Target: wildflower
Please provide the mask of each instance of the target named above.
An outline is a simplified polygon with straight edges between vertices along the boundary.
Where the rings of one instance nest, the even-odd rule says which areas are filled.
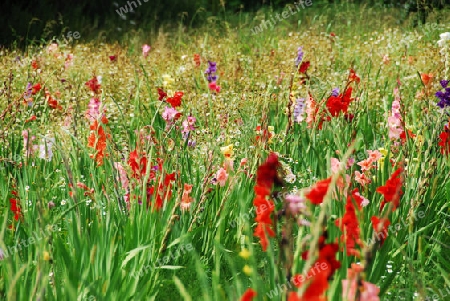
[[[181,99],[184,94],[183,92],[175,92],[174,96],[172,97],[167,98],[167,100],[166,101],[174,108],[181,106]]]
[[[115,55],[111,55],[113,56],[109,56],[110,61],[113,62],[117,61],[117,56]]]
[[[162,112],[162,117],[166,122],[167,124],[166,129],[168,129],[181,115],[182,114],[175,109],[176,108],[166,106],[163,113]]]
[[[331,94],[331,96],[337,97],[339,94],[339,88],[337,87],[335,88],[333,88]]]
[[[228,178],[228,174],[224,168],[220,168],[216,174],[216,177],[217,181],[222,188],[224,186],[226,181]]]
[[[448,40],[449,42],[450,40],[450,32],[447,32],[440,34],[440,40],[436,43],[438,43],[439,47],[444,47],[444,46]]]
[[[94,97],[90,99],[90,100],[87,111],[85,112],[85,116],[91,123],[95,120],[99,118],[101,102],[97,97]]]
[[[306,122],[308,124],[308,128],[311,128],[314,123],[315,123],[318,110],[318,108],[316,102],[312,97],[310,94],[306,102],[306,111],[307,115]]]
[[[305,200],[305,199],[297,195],[291,194],[290,194],[285,197],[285,201],[287,202],[288,206],[287,208],[291,215],[295,216],[302,212],[302,211],[306,209]]]
[[[333,117],[337,116],[342,112],[346,114],[348,110],[349,105],[353,98],[351,98],[352,88],[353,87],[349,87],[343,94],[339,94],[338,96],[333,96],[333,95],[329,97],[326,103],[326,106],[328,110]]]
[[[362,202],[362,197],[358,194],[358,189],[354,189],[351,194],[352,195],[347,196],[347,201],[345,207],[345,213],[343,217],[335,221],[336,226],[340,228],[342,233],[341,240],[345,242],[346,248],[347,256],[359,256],[359,251],[354,247],[358,246],[363,247],[362,241],[360,239],[360,230],[359,225],[356,214],[356,211],[359,210]],[[354,202],[356,203],[356,208],[354,203]]]
[[[331,177],[328,178],[320,181],[319,181],[315,184],[305,196],[314,204],[317,205],[322,203],[325,196],[328,190],[329,185],[331,182]]]
[[[426,74],[428,73],[421,73],[421,79],[424,85],[428,87],[432,82],[433,76],[433,74],[432,73]]]
[[[384,242],[388,235],[388,228],[390,224],[390,221],[386,218],[381,218],[381,219],[376,216],[372,216],[371,220],[373,229],[374,229],[375,235],[381,246],[385,243]]]
[[[38,69],[39,67],[39,62],[38,64],[37,60],[32,60],[32,61],[31,65],[34,70]]]
[[[389,138],[392,140],[399,140],[401,135],[402,134],[404,130],[402,124],[402,119],[400,111],[400,98],[398,93],[398,89],[397,87],[394,91],[395,98],[392,104],[391,116],[388,117],[389,133]]]
[[[384,206],[387,202],[391,202],[393,205],[393,211],[395,211],[399,204],[402,193],[403,195],[402,188],[402,181],[403,183],[402,174],[402,168],[398,168],[391,176],[386,182],[386,184],[377,188],[376,191],[384,196],[384,200],[382,202],[380,206],[380,210],[382,210]]]
[[[175,173],[171,173],[173,174],[166,174],[163,181],[160,180],[156,192],[155,209],[159,209],[163,207],[163,201],[166,200],[170,199],[172,195],[172,184],[175,180]],[[154,192],[154,187],[150,187],[147,191],[148,199],[149,201]]]
[[[24,142],[24,146],[26,154],[27,157],[31,156],[38,148],[38,146],[33,144],[33,143],[36,138],[35,136],[32,136],[30,140],[29,137],[29,131],[27,130],[23,130],[22,133],[23,138]]]
[[[114,168],[116,168],[118,174],[117,179],[121,184],[123,190],[124,189],[126,192],[125,196],[124,194],[124,199],[127,204],[128,207],[129,205],[129,198],[128,194],[129,190],[129,180],[125,169],[121,163],[119,162],[114,162]]]
[[[293,300],[315,300],[319,301],[325,300],[323,296],[329,286],[328,281],[336,271],[341,266],[340,262],[335,259],[337,251],[338,253],[339,248],[338,244],[334,243],[328,244],[325,243],[325,239],[326,235],[324,234],[319,239],[319,255],[314,265],[308,270],[306,277],[303,275],[294,275],[293,281],[295,286],[300,287],[304,285],[308,282],[310,283],[304,292],[301,298],[293,297]],[[306,259],[309,257],[309,253],[305,252],[302,257]],[[321,270],[315,273],[318,266]]]
[[[351,268],[347,269],[347,279],[342,280],[343,292],[343,296],[344,300],[351,301],[356,301],[356,294],[358,287],[357,278],[358,274],[362,273],[364,270],[364,268],[358,264],[352,263]],[[379,294],[379,288],[375,285],[371,283],[361,280],[360,297],[358,300],[373,301],[379,301],[378,292]]]
[[[240,300],[241,301],[252,301],[257,295],[257,293],[252,289],[250,288],[246,290],[242,296]]]
[[[348,78],[349,82],[351,82],[356,81],[354,82],[358,83],[360,82],[360,78],[353,69],[350,69],[349,77]]]
[[[298,54],[296,59],[295,60],[295,66],[298,67],[302,61],[303,59],[304,54],[303,49],[303,47],[299,47],[298,50]]]
[[[274,237],[275,233],[273,229],[273,223],[270,216],[275,207],[273,201],[269,199],[272,186],[281,182],[278,177],[277,170],[280,166],[280,162],[278,160],[278,156],[274,153],[270,153],[267,159],[263,164],[259,166],[256,175],[256,185],[254,188],[256,195],[253,203],[256,207],[256,211],[257,215],[255,219],[257,225],[254,231],[254,236],[259,237],[263,251],[266,251],[268,244],[268,237],[266,236]]]
[[[310,66],[310,61],[304,61],[306,62],[302,62],[299,69],[299,73],[301,73],[306,74],[307,71]]]
[[[361,168],[362,171],[368,171],[373,168],[373,164],[374,162],[370,157],[357,163]]]
[[[233,146],[233,144],[231,144],[220,148],[221,151],[224,156],[229,158],[233,157],[234,153]]]
[[[201,59],[199,54],[194,54],[194,62],[196,67],[199,67],[201,64]]]
[[[368,153],[370,159],[374,162],[375,162],[379,161],[382,157],[381,151],[377,150],[371,151],[373,150],[367,150],[367,154]]]
[[[65,64],[64,62],[65,69],[67,69],[71,66],[73,65],[73,56],[74,58],[73,54],[69,53],[65,59]],[[62,79],[63,83],[65,80],[63,81]]]
[[[46,100],[50,108],[51,107],[53,109],[57,109],[62,110],[62,106],[59,104],[57,100],[52,97],[47,89],[46,88],[45,93]]]
[[[49,53],[56,52],[58,48],[58,44],[54,43],[50,44],[47,48],[47,52]]]
[[[440,141],[438,143],[439,147],[440,145],[440,150],[441,154],[444,154],[448,156],[450,153],[450,129],[446,128],[445,128],[443,132],[440,133],[439,137]]]
[[[10,198],[9,203],[10,201],[10,209],[14,214],[14,218],[17,222],[21,216],[22,213],[21,212],[20,202],[19,200],[14,198]]]
[[[195,126],[194,125],[196,121],[196,118],[192,116],[188,116],[186,120],[184,120],[182,124],[183,126],[182,134],[184,139],[187,139],[189,135],[190,132],[195,130]]]
[[[45,251],[43,253],[43,257],[44,261],[49,261],[51,259],[50,256],[49,252]]]
[[[219,93],[221,89],[221,87],[214,81],[215,82],[210,82],[208,85],[208,86],[211,91],[216,91],[214,92]]]
[[[38,146],[39,150],[39,158],[44,159],[50,162],[53,156],[52,148],[54,143],[55,143],[55,139],[53,138],[43,138],[42,140],[42,144],[41,144]]]
[[[216,62],[208,61],[209,66],[208,67],[205,72],[205,74],[207,75],[207,79],[209,83],[214,82],[217,80],[217,77],[215,73],[217,72]]]
[[[253,271],[253,269],[246,264],[243,268],[243,272],[248,276],[252,276],[251,275]]]
[[[90,90],[96,94],[99,94],[100,92],[101,85],[99,83],[98,77],[94,76],[94,77],[85,83],[85,84]]]
[[[158,94],[158,100],[162,101],[163,100],[167,97],[167,93],[164,92],[161,88],[157,88]]]
[[[41,89],[41,84],[39,83],[37,83],[31,87],[31,93],[32,95],[36,95]]]
[[[243,249],[239,252],[239,256],[246,260],[248,260],[250,258],[251,254],[249,250],[245,248]]]
[[[25,123],[32,122],[30,121],[35,121],[37,119],[36,115],[32,115],[31,117],[25,120]]]
[[[355,171],[355,181],[359,183],[362,186],[364,186],[370,183],[371,183],[370,177],[369,179],[364,173],[360,173],[359,171]]]
[[[440,100],[437,105],[441,108],[446,108],[444,107],[450,106],[450,87],[448,87],[449,81],[450,80],[441,80],[440,83],[445,92],[441,91],[436,92],[435,96]]]
[[[305,99],[303,98],[298,98],[294,107],[293,114],[294,121],[298,123],[301,123],[304,119],[303,115],[304,111],[305,103]]]
[[[187,184],[185,182],[184,187],[182,194],[182,197],[180,205],[181,209],[183,212],[190,209],[191,204],[194,198],[190,197],[190,192],[191,194],[193,185]]]
[[[145,59],[147,57],[151,49],[151,47],[149,45],[145,44],[142,47],[142,53]]]
[[[96,161],[98,166],[103,165],[103,159],[106,155],[106,140],[110,138],[110,134],[106,134],[105,130],[103,125],[99,124],[99,123],[96,119],[90,126],[91,132],[88,138],[88,147],[94,148],[96,152],[94,154],[90,154],[90,157]],[[101,120],[103,124],[107,124],[107,119],[105,118]]]
[[[140,156],[137,151],[138,150],[135,150],[129,153],[128,165],[131,167],[133,173],[133,177],[138,179],[143,176],[145,175],[146,171],[147,163],[147,159],[144,155]]]

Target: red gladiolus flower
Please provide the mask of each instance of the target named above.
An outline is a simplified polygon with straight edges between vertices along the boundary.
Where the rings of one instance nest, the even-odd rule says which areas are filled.
[[[167,93],[166,93],[160,88],[157,89],[158,93],[158,100],[162,101],[166,96],[167,98]]]
[[[45,90],[45,95],[47,103],[48,104],[50,108],[55,109],[62,110],[62,106],[58,103],[58,101],[53,98],[50,94],[50,93],[46,88]]]
[[[319,239],[319,256],[314,265],[309,270],[306,276],[302,275],[295,275],[293,279],[294,286],[300,287],[309,282],[309,285],[301,298],[292,295],[289,300],[316,301],[323,301],[327,300],[324,295],[329,286],[328,281],[336,271],[340,268],[341,264],[336,258],[336,254],[339,249],[339,245],[334,243],[330,244],[325,244],[325,236],[321,236]],[[308,257],[308,252],[307,254],[303,257]]]
[[[32,86],[32,90],[31,94],[34,95],[38,93],[41,89],[41,85],[40,83],[36,83],[36,84]]]
[[[162,208],[164,200],[167,200],[171,198],[172,194],[172,182],[175,181],[175,173],[171,173],[173,174],[166,174],[164,180],[165,181],[160,181],[156,194],[155,208],[158,209]],[[148,190],[148,200],[150,200],[154,192],[154,187],[150,187]]]
[[[96,76],[95,76],[90,80],[85,83],[85,84],[88,88],[96,94],[99,94],[100,92],[101,85],[98,82],[98,80]]]
[[[352,194],[347,197],[347,202],[345,207],[346,211],[343,217],[335,221],[336,226],[339,227],[342,233],[341,240],[345,242],[346,248],[347,256],[358,256],[360,255],[359,251],[354,247],[357,245],[363,247],[362,241],[360,239],[360,230],[359,225],[356,214],[356,210],[360,210],[360,205],[363,199],[358,193],[358,189],[353,189]],[[356,204],[356,209],[355,206],[354,201]]]
[[[385,186],[381,186],[376,189],[377,192],[384,195],[384,199],[380,206],[380,210],[382,210],[385,204],[389,202],[393,203],[393,210],[394,212],[399,205],[400,199],[403,193],[402,188],[402,181],[403,183],[402,174],[402,167],[396,170],[386,182]]]
[[[98,166],[103,165],[103,157],[107,156],[106,151],[106,140],[110,138],[110,134],[106,134],[103,126],[98,124],[97,119],[90,125],[91,132],[88,138],[88,147],[94,148],[96,152],[89,156],[96,161]],[[106,117],[102,118],[102,121],[105,125],[107,122]]]
[[[36,118],[36,115],[32,115],[31,117],[26,120],[25,119],[25,123],[26,123],[36,120],[37,116]]]
[[[256,176],[256,185],[254,188],[256,195],[253,203],[256,208],[256,213],[257,215],[255,219],[257,225],[254,231],[254,236],[259,237],[263,251],[266,251],[269,242],[267,235],[274,238],[275,234],[273,227],[273,223],[271,218],[271,214],[273,211],[275,206],[272,200],[270,200],[270,195],[273,185],[279,183],[280,181],[277,174],[277,169],[280,165],[277,154],[271,153],[265,162],[258,168]]]
[[[353,99],[354,98],[351,98],[352,89],[350,86],[344,93],[339,95],[340,96],[330,96],[327,101],[326,105],[328,110],[333,117],[337,116],[342,112],[347,115],[348,108],[350,103]]]
[[[39,65],[37,61],[35,60],[33,60],[31,64],[32,68],[35,70],[39,68]]]
[[[255,296],[256,298],[257,294],[253,289],[250,288],[246,290],[242,296],[240,300],[243,301],[252,301]]]
[[[147,162],[147,158],[143,155],[142,157],[138,155],[137,149],[132,152],[131,151],[129,156],[128,163],[128,164],[131,168],[133,172],[133,177],[137,179],[145,175],[146,171]]]
[[[317,205],[322,203],[325,196],[327,192],[329,184],[331,183],[331,177],[328,178],[317,182],[305,196],[314,204]]]
[[[199,67],[201,64],[201,59],[199,54],[194,54],[194,60],[196,67]]]
[[[170,103],[173,108],[175,108],[181,106],[181,99],[184,94],[183,92],[175,92],[175,95],[172,97],[167,98],[167,102]]]
[[[439,138],[440,140],[438,144],[440,146],[440,150],[441,154],[446,155],[450,155],[450,129],[445,129],[444,131],[440,133]]]
[[[310,61],[304,61],[306,62],[302,62],[299,69],[299,73],[301,73],[305,74],[310,65]]]
[[[381,219],[375,216],[372,216],[371,220],[373,228],[374,229],[377,240],[380,241],[380,245],[381,247],[384,243],[384,242],[388,235],[388,228],[390,224],[389,220],[385,218],[381,218]]]
[[[17,222],[18,221],[21,215],[21,211],[20,204],[19,200],[12,198],[9,200],[10,204],[10,209],[14,214],[14,218]]]
[[[354,81],[358,83],[360,82],[360,78],[353,69],[350,69],[350,72],[348,80],[351,82],[352,81]]]

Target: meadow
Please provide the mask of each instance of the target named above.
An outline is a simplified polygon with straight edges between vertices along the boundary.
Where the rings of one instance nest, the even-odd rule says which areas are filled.
[[[429,23],[413,27],[409,19],[401,21],[396,9],[345,4],[319,7],[312,5],[256,32],[251,30],[277,13],[265,7],[256,14],[233,14],[210,18],[201,27],[172,26],[150,34],[143,28],[123,32],[119,42],[109,43],[101,37],[87,41],[62,33],[51,40],[28,44],[25,50],[0,48],[0,249],[0,300],[347,300],[450,300],[450,40],[450,15],[446,9],[429,15]]]

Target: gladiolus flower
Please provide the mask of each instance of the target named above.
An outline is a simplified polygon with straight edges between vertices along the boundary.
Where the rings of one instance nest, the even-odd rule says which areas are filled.
[[[385,204],[389,202],[393,203],[393,210],[394,212],[399,205],[401,196],[403,194],[402,189],[403,180],[402,177],[402,168],[400,168],[395,171],[387,181],[385,185],[377,188],[376,191],[384,196],[384,199],[381,204],[380,209],[381,211]]]
[[[252,301],[257,295],[257,293],[252,289],[250,288],[246,290],[242,296],[240,300],[241,301]]]
[[[331,182],[331,177],[328,178],[317,182],[305,196],[314,204],[317,205],[322,203],[325,196],[328,190],[329,185]]]
[[[228,174],[224,168],[220,168],[216,174],[216,177],[217,181],[221,187],[225,186],[225,183],[228,178]]]
[[[145,44],[142,47],[142,53],[145,59],[147,57],[151,49],[151,47],[149,45]]]

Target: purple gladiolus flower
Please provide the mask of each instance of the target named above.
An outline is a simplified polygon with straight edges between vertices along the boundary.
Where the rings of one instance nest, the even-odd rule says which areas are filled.
[[[339,88],[337,87],[333,89],[332,88],[332,92],[331,95],[336,97],[339,96]]]
[[[293,113],[294,121],[298,123],[300,123],[303,121],[303,117],[305,102],[304,104],[305,99],[304,98],[300,98],[296,100],[296,103],[294,107]]]
[[[444,90],[445,91],[437,91],[435,94],[435,95],[439,100],[440,101],[436,104],[442,109],[448,106],[450,106],[450,87],[447,87],[449,83],[449,80],[441,80],[440,83]]]
[[[303,47],[299,47],[298,50],[298,55],[296,59],[295,60],[295,65],[297,68],[303,59],[304,54],[303,49]]]

